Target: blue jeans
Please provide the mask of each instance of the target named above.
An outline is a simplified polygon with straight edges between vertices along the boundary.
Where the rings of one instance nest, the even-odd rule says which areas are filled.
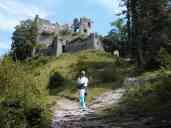
[[[80,104],[81,108],[86,108],[85,100],[85,96],[80,96]]]

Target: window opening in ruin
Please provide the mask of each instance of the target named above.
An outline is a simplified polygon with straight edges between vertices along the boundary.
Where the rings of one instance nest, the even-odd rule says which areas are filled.
[[[62,45],[62,52],[66,52],[66,48],[65,45]]]
[[[84,29],[84,32],[87,33],[87,29]]]
[[[90,28],[91,27],[91,23],[89,21],[88,23],[88,27]]]

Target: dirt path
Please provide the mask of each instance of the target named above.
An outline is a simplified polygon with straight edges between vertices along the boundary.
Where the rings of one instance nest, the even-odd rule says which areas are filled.
[[[59,100],[54,113],[54,118],[52,124],[52,128],[113,128],[117,128],[116,126],[114,127],[113,121],[110,121],[110,119],[104,119],[97,116],[97,111],[102,111],[112,105],[117,105],[118,101],[119,102],[125,91],[124,89],[119,89],[112,91],[113,90],[104,93],[100,96],[96,98],[95,99],[88,107],[88,108],[86,111],[80,110],[78,102],[72,101],[68,99],[63,99]]]

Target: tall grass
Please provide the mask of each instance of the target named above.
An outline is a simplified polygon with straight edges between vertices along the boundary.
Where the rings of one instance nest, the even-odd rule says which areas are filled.
[[[103,92],[110,90],[116,87],[120,86],[120,82],[124,77],[126,73],[129,66],[119,62],[120,63],[116,62],[116,58],[107,53],[99,51],[92,50],[88,50],[77,53],[71,54],[64,54],[59,57],[46,57],[42,56],[31,59],[24,62],[14,62],[8,57],[4,58],[3,62],[0,65],[0,114],[0,125],[4,128],[28,128],[30,127],[35,128],[39,128],[48,127],[48,120],[51,116],[48,110],[55,104],[59,97],[63,96],[72,99],[78,99],[77,89],[75,82],[80,71],[85,69],[90,81],[89,88],[88,101],[92,101],[94,97],[98,96]]]
[[[45,108],[43,104],[43,98],[40,91],[37,87],[36,82],[33,75],[29,73],[29,68],[28,68],[24,65],[20,63],[14,63],[11,58],[7,57],[3,60],[3,61],[0,66],[0,98],[1,96],[0,105],[0,117],[1,119],[0,124],[2,128],[21,128],[36,127],[34,128],[44,127],[46,123],[44,124],[41,122],[46,122],[45,116],[43,116],[46,112],[45,113]],[[29,123],[32,122],[34,123]]]
[[[147,114],[154,113],[158,113],[162,114],[166,113],[170,114],[170,108],[171,104],[170,100],[171,96],[171,76],[170,72],[169,74],[162,70],[157,71],[159,72],[157,76],[156,75],[156,79],[151,82],[145,82],[144,85],[138,86],[132,86],[128,87],[127,93],[124,95],[122,103],[125,107],[123,108],[127,108],[127,112],[129,112],[129,110],[133,110],[137,112],[137,114],[140,113],[149,113]]]

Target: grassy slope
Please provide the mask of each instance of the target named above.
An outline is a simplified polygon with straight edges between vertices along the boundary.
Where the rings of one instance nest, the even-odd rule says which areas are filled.
[[[90,80],[89,91],[89,95],[88,100],[91,101],[95,97],[108,90],[116,88],[122,86],[121,82],[128,73],[132,71],[132,67],[121,61],[118,63],[114,57],[107,53],[99,51],[87,50],[89,51],[83,51],[79,53],[71,54],[65,54],[57,58],[52,58],[46,60],[45,64],[35,67],[33,71],[34,75],[37,80],[39,87],[38,87],[41,91],[44,96],[44,100],[45,100],[51,104],[56,102],[57,98],[66,97],[74,100],[78,99],[78,95],[75,83],[76,77],[79,71],[82,69],[86,69]],[[147,72],[138,76],[139,79],[143,79],[154,78],[152,82],[147,83],[142,86],[133,86],[128,88],[127,94],[125,94],[123,101],[121,105],[127,112],[132,110],[136,112],[142,113],[146,112],[146,113],[163,111],[169,108],[170,104],[169,100],[171,96],[169,92],[170,90],[170,86],[171,82],[169,81],[170,77],[170,70],[158,70],[160,71]],[[52,89],[47,89],[50,77],[50,76],[57,72],[62,75],[65,80],[64,85],[56,85],[56,87]],[[35,63],[33,60],[32,64],[34,67]],[[155,79],[156,76],[156,81]]]
[[[34,68],[35,75],[39,82],[39,87],[46,96],[45,96],[47,100],[51,105],[53,101],[56,101],[57,97],[64,96],[75,100],[77,97],[77,90],[74,82],[78,73],[80,69],[86,69],[91,83],[89,87],[89,95],[88,100],[91,101],[94,97],[99,95],[103,92],[121,86],[120,81],[130,72],[132,68],[126,64],[116,62],[116,58],[114,58],[110,55],[106,53],[98,51],[84,51],[79,53],[73,54],[65,54],[57,58],[52,59],[44,65]],[[150,114],[156,114],[159,116],[163,115],[167,118],[170,114],[171,103],[169,99],[171,98],[171,92],[170,70],[157,70],[159,71],[147,72],[141,75],[137,78],[144,79],[151,77],[156,77],[156,79],[141,86],[135,86],[129,87],[127,92],[124,97],[119,109],[121,113],[123,112],[124,114],[135,113],[135,115]],[[48,83],[50,76],[55,72],[59,72],[66,80],[65,85],[58,85],[55,89],[47,90]],[[118,112],[118,108],[113,110]],[[100,83],[99,80],[103,80]]]
[[[19,63],[21,62],[15,63],[9,58],[4,59],[5,63],[1,65],[0,72],[1,87],[2,87],[6,90],[9,97],[6,96],[6,92],[1,89],[0,102],[0,115],[1,119],[0,124],[2,127],[6,127],[9,123],[10,126],[16,126],[29,124],[44,127],[49,123],[51,116],[48,109],[55,105],[58,98],[65,97],[75,100],[78,99],[78,95],[76,86],[75,82],[78,74],[81,69],[87,70],[88,76],[90,80],[89,91],[89,95],[88,100],[91,101],[95,97],[108,90],[120,86],[119,82],[121,73],[117,70],[122,68],[116,68],[116,59],[112,56],[104,52],[98,51],[89,50],[87,51],[83,51],[79,53],[71,54],[65,54],[57,58],[53,57],[40,57],[29,60],[25,62]],[[65,79],[63,83],[59,84],[56,80],[52,89],[49,89],[48,86],[52,86],[49,82],[52,77],[57,72]],[[35,117],[33,122],[32,116],[33,118],[35,112],[40,116]],[[11,107],[11,103],[17,107]],[[11,118],[7,117],[9,113]],[[17,111],[18,115],[15,115]],[[125,73],[123,70],[123,74]],[[13,111],[13,113],[10,112]]]
[[[145,82],[143,85],[139,86],[130,86],[128,87],[126,92],[122,99],[121,103],[117,106],[110,109],[106,111],[105,116],[102,118],[111,118],[116,121],[115,122],[120,124],[128,122],[129,123],[124,126],[131,127],[133,126],[128,124],[132,122],[134,124],[136,124],[136,120],[137,121],[139,125],[150,127],[161,127],[163,128],[170,127],[171,125],[170,121],[171,117],[171,99],[170,101],[171,95],[171,74],[170,70],[166,69],[168,70],[157,70],[152,72],[148,72],[141,74],[141,75],[137,77],[141,79],[146,79],[152,77],[152,79],[154,80]],[[134,127],[140,127],[138,126],[134,125],[136,126]],[[113,118],[113,117],[117,117],[118,118]]]
[[[46,104],[48,108],[55,104],[58,98],[65,97],[75,100],[78,99],[78,95],[75,83],[78,74],[81,69],[83,69],[87,71],[90,81],[89,90],[88,101],[91,102],[93,98],[97,96],[106,91],[122,86],[122,81],[131,71],[132,73],[133,66],[129,65],[125,62],[121,60],[117,61],[117,59],[107,53],[100,51],[89,50],[87,51],[83,51],[79,53],[71,54],[64,54],[57,58],[51,58],[41,57],[26,63],[30,71],[26,71],[32,78],[36,80],[35,86],[42,96],[40,96],[42,99],[42,103]],[[118,112],[124,114],[122,115],[132,113],[136,115],[149,114],[153,117],[153,114],[165,118],[171,117],[171,99],[170,101],[171,95],[171,70],[160,70],[151,72],[147,72],[137,77],[140,79],[144,79],[153,78],[154,81],[148,82],[141,86],[130,86],[127,91],[119,108],[114,108],[114,112]],[[63,84],[55,84],[52,90],[48,88],[50,78],[54,75],[55,72],[58,72],[65,80]]]
[[[147,72],[138,77],[141,79],[147,79],[151,78],[153,80],[145,82],[144,85],[135,87],[130,87],[128,88],[128,92],[125,96],[124,102],[129,106],[134,106],[136,110],[136,107],[142,109],[139,109],[140,112],[153,113],[167,112],[170,111],[171,101],[170,103],[171,93],[171,71],[167,69],[168,70],[160,70],[152,72]]]
[[[101,51],[87,50],[89,51],[83,51],[79,53],[71,54],[65,54],[57,58],[52,58],[48,60],[46,60],[45,64],[37,66],[33,66],[37,63],[33,61],[31,65],[34,67],[32,72],[33,72],[36,79],[39,84],[39,88],[44,96],[44,100],[45,100],[51,103],[50,104],[54,101],[55,101],[58,96],[62,96],[67,97],[73,99],[77,99],[77,95],[78,96],[76,87],[75,82],[77,75],[81,69],[83,69],[87,71],[89,79],[90,79],[89,91],[89,95],[88,100],[90,101],[95,97],[106,91],[117,87],[120,86],[120,82],[124,75],[126,74],[127,70],[122,70],[123,68],[120,63],[116,69],[117,64],[115,58],[109,54]],[[53,72],[58,72],[65,80],[65,81],[63,85],[56,85],[56,87],[52,89],[47,89],[50,77],[55,73]]]

